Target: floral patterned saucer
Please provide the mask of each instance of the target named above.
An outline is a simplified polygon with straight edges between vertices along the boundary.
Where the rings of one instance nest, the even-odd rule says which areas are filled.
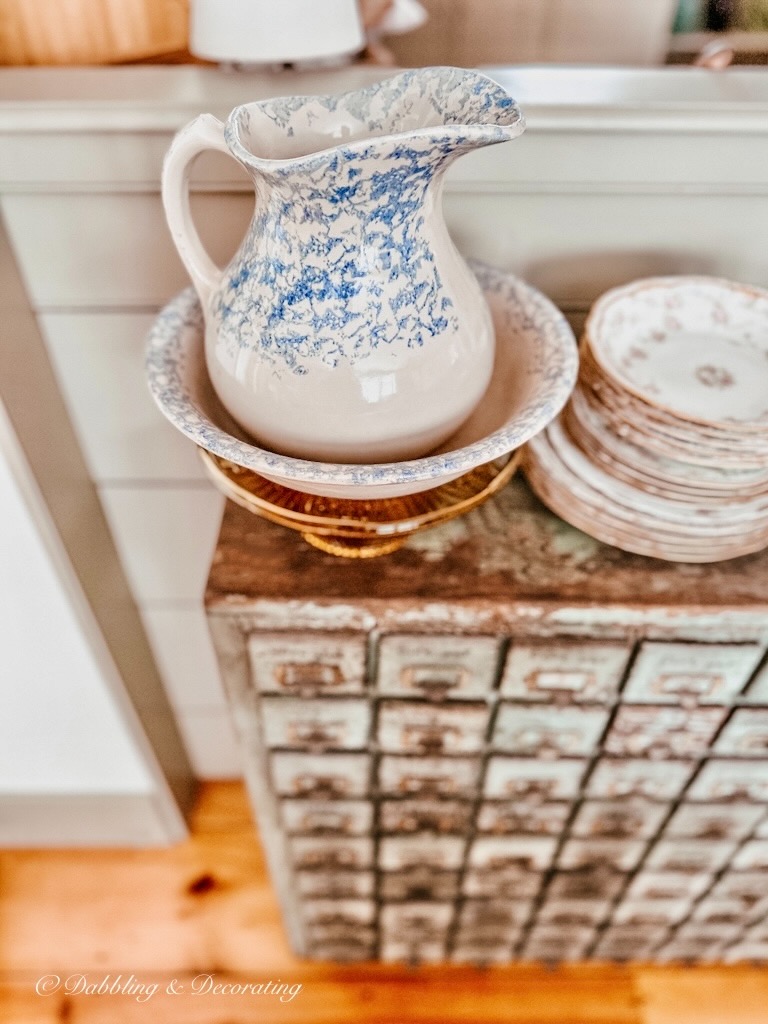
[[[675,420],[728,431],[766,431],[768,427],[768,291],[715,278],[701,277],[650,278],[607,292],[594,304],[584,331],[592,355],[609,378],[649,406],[670,414]]]
[[[158,316],[148,338],[146,369],[151,393],[164,415],[188,438],[213,456],[257,473],[272,482],[304,493],[353,500],[388,499],[436,488],[512,452],[545,427],[562,409],[577,379],[578,355],[573,333],[559,310],[537,290],[506,272],[478,263],[472,265],[491,311],[496,335],[496,354],[493,377],[484,398],[464,424],[435,454],[414,460],[376,464],[341,464],[297,459],[260,447],[240,429],[218,400],[208,378],[204,359],[203,326],[199,303],[191,288],[179,294]]]
[[[535,492],[555,513],[596,538],[631,552],[674,561],[712,562],[747,554],[768,546],[768,292],[715,279],[682,277],[651,279],[611,291],[596,302],[585,325],[579,381],[562,416],[531,441],[524,455],[524,470]]]

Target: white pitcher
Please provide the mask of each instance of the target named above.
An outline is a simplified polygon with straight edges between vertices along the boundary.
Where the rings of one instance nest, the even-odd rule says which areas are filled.
[[[206,323],[206,360],[211,380],[225,408],[261,444],[284,454],[326,461],[371,463],[415,458],[433,449],[450,436],[481,400],[493,370],[494,340],[490,316],[480,288],[448,235],[440,206],[444,172],[457,157],[476,148],[513,139],[525,129],[515,102],[493,81],[474,71],[440,67],[407,71],[369,87],[339,96],[286,97],[238,106],[223,124],[207,113],[192,121],[173,141],[163,170],[163,201],[173,238],[197,291]],[[225,270],[213,265],[190,220],[187,175],[191,160],[207,147],[229,153],[249,172],[255,186],[255,212],[244,241]]]

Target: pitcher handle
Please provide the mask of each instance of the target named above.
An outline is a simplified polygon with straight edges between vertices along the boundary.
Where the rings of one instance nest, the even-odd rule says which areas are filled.
[[[203,308],[207,307],[209,297],[221,279],[223,271],[214,262],[205,249],[192,219],[189,195],[189,172],[193,161],[202,152],[210,149],[230,154],[224,138],[224,124],[211,114],[202,114],[179,131],[173,140],[164,162],[162,173],[162,199],[168,225],[179,255],[193,283]]]

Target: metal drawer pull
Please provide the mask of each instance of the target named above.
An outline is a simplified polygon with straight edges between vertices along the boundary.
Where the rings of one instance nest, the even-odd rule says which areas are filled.
[[[461,738],[461,731],[458,727],[435,724],[433,725],[406,725],[403,729],[403,746],[412,749],[418,749],[421,753],[436,754],[443,752],[446,742],[449,738]]]
[[[406,832],[431,831],[442,833],[447,833],[460,830],[463,820],[460,815],[433,811],[434,812],[405,813],[395,821],[395,831]]]
[[[353,815],[336,813],[330,810],[327,814],[322,812],[314,812],[305,814],[301,820],[301,831],[316,835],[327,835],[339,833],[347,833],[351,831],[353,824]]]
[[[576,692],[596,684],[596,678],[594,673],[580,671],[544,669],[531,672],[524,677],[524,684],[529,690],[548,691],[561,691]]]
[[[532,871],[536,870],[536,866],[532,858],[524,856],[510,857],[500,857],[491,857],[485,870],[490,871],[500,871],[511,870]]]
[[[338,911],[334,913],[323,913],[319,914],[308,923],[311,925],[320,925],[326,928],[354,928],[365,927],[366,922],[361,922],[359,918],[355,918],[350,914]]]
[[[541,800],[551,798],[556,791],[556,780],[522,780],[511,780],[506,783],[506,791],[510,796],[514,796],[525,799],[528,798],[536,798]]]
[[[659,676],[655,689],[663,693],[670,693],[678,695],[688,695],[694,697],[699,697],[711,694],[713,690],[724,683],[723,675],[717,674],[685,673],[668,673]]]
[[[326,665],[319,663],[284,663],[275,667],[274,675],[277,683],[283,690],[298,691],[317,688],[330,688],[341,685],[344,681],[339,665]]]
[[[607,838],[630,838],[637,834],[643,825],[643,817],[637,813],[615,811],[617,812],[606,812],[592,823],[591,835]]]
[[[402,684],[407,687],[420,690],[426,695],[433,699],[441,699],[448,691],[461,688],[467,681],[470,675],[464,668],[440,665],[412,665],[402,670],[401,677]]]
[[[349,869],[357,865],[357,856],[353,850],[332,850],[330,851],[314,851],[305,853],[300,859],[297,865],[300,869],[318,870],[323,869],[328,870]]]
[[[400,781],[398,788],[402,792],[410,794],[437,796],[457,793],[456,781],[446,776],[404,776]]]
[[[294,780],[293,787],[296,795],[332,798],[344,795],[350,788],[350,780],[339,776],[319,776],[307,774],[297,776]]]
[[[343,721],[322,722],[318,721],[294,721],[287,724],[287,737],[290,744],[300,745],[304,747],[323,746],[341,743],[347,724]]]

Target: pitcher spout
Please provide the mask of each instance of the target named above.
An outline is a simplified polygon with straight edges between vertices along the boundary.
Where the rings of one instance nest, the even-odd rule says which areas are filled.
[[[231,113],[224,132],[230,150],[247,168],[276,177],[326,163],[337,149],[350,155],[393,145],[407,145],[410,140],[419,140],[422,151],[432,143],[446,159],[454,149],[456,153],[513,139],[525,131],[524,119],[515,101],[495,81],[476,71],[450,67],[432,67],[409,70],[356,91],[336,96],[290,96],[242,105]]]

